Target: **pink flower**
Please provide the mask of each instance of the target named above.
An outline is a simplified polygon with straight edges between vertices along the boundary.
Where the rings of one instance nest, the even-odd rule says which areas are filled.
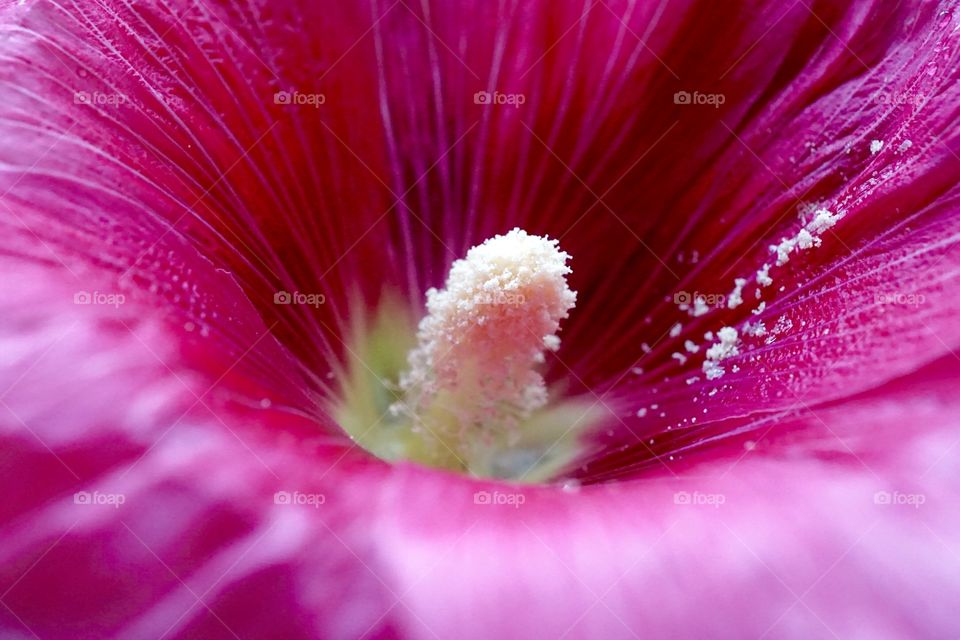
[[[960,587],[960,409],[956,393],[960,355],[960,84],[960,16],[953,1],[644,2],[296,1],[285,2],[8,0],[0,3],[0,250],[0,628],[5,638],[470,638],[763,637],[915,638],[958,636]],[[337,409],[360,354],[376,311],[400,300],[390,323],[424,314],[425,294],[471,246],[516,227],[556,239],[571,258],[570,286],[579,295],[544,371],[549,387],[604,413],[575,443],[575,463],[542,484],[517,484],[376,458],[345,435]]]

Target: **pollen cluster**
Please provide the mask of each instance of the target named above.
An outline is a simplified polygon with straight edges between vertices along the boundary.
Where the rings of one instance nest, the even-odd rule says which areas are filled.
[[[524,420],[547,403],[547,389],[537,366],[544,361],[546,351],[559,348],[558,329],[577,300],[566,281],[569,255],[559,249],[558,242],[516,229],[471,248],[464,259],[454,261],[443,289],[432,289],[427,292],[427,314],[420,323],[417,333],[418,346],[408,354],[408,369],[399,379],[404,398],[392,409],[411,418],[419,429],[443,432],[454,428],[457,433],[439,433],[441,437],[473,438],[513,433]]]
[[[339,423],[364,448],[385,460],[415,462],[477,476],[524,482],[551,482],[570,472],[589,443],[583,436],[611,418],[609,411],[588,396],[570,396],[562,380],[548,387],[543,376],[547,353],[560,348],[559,327],[576,303],[576,295],[567,284],[569,255],[559,249],[557,241],[514,229],[471,248],[463,258],[453,262],[443,287],[427,291],[425,315],[419,302],[389,295],[372,317],[358,312],[335,412]]]

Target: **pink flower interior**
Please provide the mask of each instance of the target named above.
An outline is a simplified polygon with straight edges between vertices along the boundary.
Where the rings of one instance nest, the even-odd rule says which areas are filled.
[[[0,624],[6,632],[49,638],[112,634],[121,637],[551,637],[713,635],[933,637],[960,633],[948,596],[956,594],[956,407],[958,280],[958,16],[951,2],[645,3],[358,2],[87,4],[30,0],[1,3],[0,130],[3,367],[0,376],[0,483],[10,488],[0,509]],[[558,240],[572,258],[570,285],[580,299],[544,372],[552,387],[607,408],[613,419],[585,435],[567,485],[522,488],[377,460],[346,437],[331,412],[355,323],[397,295],[415,318],[423,314],[424,295],[472,245],[517,226]],[[813,246],[780,265],[770,247],[797,235],[820,208],[842,216]],[[737,353],[723,360],[724,376],[707,380],[702,362],[722,327],[738,328]],[[923,511],[877,505],[875,493],[925,496]],[[278,291],[323,296],[318,306],[275,304]],[[723,496],[722,509],[684,508],[683,496]],[[77,492],[125,497],[122,505],[76,503]],[[74,304],[79,293],[123,296],[120,304]],[[696,317],[680,306],[700,295],[715,302]],[[315,498],[298,505],[277,503],[277,492]]]

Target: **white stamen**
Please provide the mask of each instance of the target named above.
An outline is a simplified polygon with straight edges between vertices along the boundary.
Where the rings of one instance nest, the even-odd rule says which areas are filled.
[[[568,287],[565,276],[572,271],[566,264],[570,256],[558,248],[558,242],[517,229],[494,237],[468,251],[466,258],[453,262],[444,289],[427,291],[427,314],[418,327],[418,345],[408,356],[409,370],[399,380],[406,399],[397,409],[408,414],[416,421],[421,420],[433,401],[440,396],[445,409],[454,413],[461,429],[509,430],[547,403],[547,389],[536,365],[544,360],[544,350],[557,351],[561,341],[556,335],[561,321],[575,305],[577,295]]]

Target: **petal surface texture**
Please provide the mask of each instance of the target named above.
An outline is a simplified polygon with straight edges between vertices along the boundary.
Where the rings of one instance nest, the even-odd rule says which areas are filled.
[[[0,581],[0,636],[15,638],[946,638],[960,636],[960,397],[960,9],[954,1],[671,1],[191,0],[0,0]],[[375,459],[344,436],[330,410],[356,321],[390,296],[422,315],[427,288],[441,286],[451,264],[473,246],[515,227],[560,241],[578,300],[543,371],[548,385],[601,406],[613,419],[583,442],[583,454],[562,485],[518,486]],[[286,294],[311,295],[316,304],[285,304]]]

